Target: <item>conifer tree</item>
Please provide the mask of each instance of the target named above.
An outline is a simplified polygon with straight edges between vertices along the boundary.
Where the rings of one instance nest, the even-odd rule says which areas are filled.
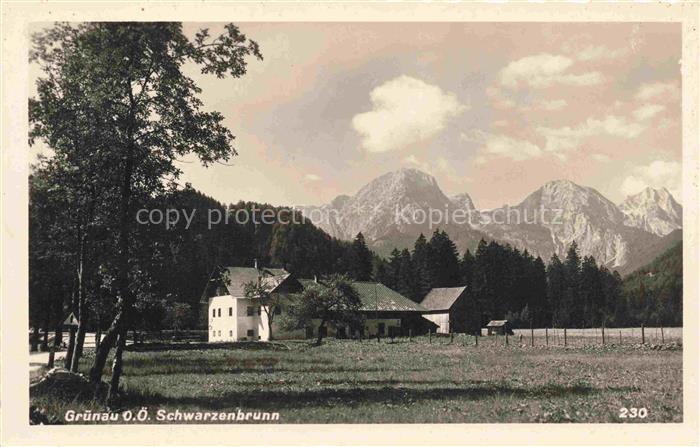
[[[366,244],[363,234],[359,232],[353,241],[350,252],[350,274],[352,278],[358,281],[367,281],[371,280],[372,270],[372,255]]]
[[[430,272],[428,268],[428,256],[429,248],[428,243],[424,235],[421,233],[415,242],[411,257],[414,275],[414,288],[413,295],[418,302],[427,295],[431,288],[430,281]]]
[[[450,239],[446,232],[437,230],[433,234],[429,243],[428,258],[428,267],[431,284],[431,287],[451,287],[459,285],[460,281],[459,257],[456,246]]]

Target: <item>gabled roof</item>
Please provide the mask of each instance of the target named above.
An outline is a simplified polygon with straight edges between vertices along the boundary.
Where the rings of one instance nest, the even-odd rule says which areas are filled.
[[[497,327],[504,326],[508,324],[508,320],[491,320],[487,325],[487,327]]]
[[[427,309],[432,310],[449,310],[466,289],[466,285],[465,287],[437,288],[432,289],[425,297],[420,304]]]
[[[245,284],[252,282],[256,282],[260,275],[262,283],[270,285],[272,292],[290,276],[290,273],[283,269],[271,268],[265,268],[257,269],[253,267],[224,267],[221,274],[224,279],[224,283],[230,295],[235,298],[240,298],[245,296]]]
[[[380,283],[357,281],[353,281],[352,285],[358,294],[362,304],[361,311],[403,311],[426,312],[427,309]],[[299,279],[299,281],[305,288],[310,285],[314,284],[315,280],[305,279]]]

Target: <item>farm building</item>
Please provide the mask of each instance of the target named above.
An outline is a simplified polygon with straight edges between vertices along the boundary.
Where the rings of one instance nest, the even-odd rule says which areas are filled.
[[[334,328],[329,326],[327,335],[341,337],[351,337],[366,336],[366,337],[407,335],[409,330],[414,334],[423,333],[435,328],[434,324],[421,316],[427,309],[380,283],[359,281],[355,281],[352,283],[362,302],[361,312],[365,318],[364,328],[360,332],[343,327]],[[307,339],[318,335],[316,327],[309,327],[306,332]],[[308,287],[314,280],[300,279],[301,284]]]
[[[514,334],[510,323],[506,320],[491,320],[487,325],[487,335],[503,335],[507,334],[512,335]]]
[[[208,342],[223,342],[259,340],[268,341],[270,332],[266,315],[258,300],[245,297],[245,287],[248,283],[260,281],[269,285],[271,293],[279,294],[279,306],[274,310],[275,314],[272,330],[275,339],[292,339],[317,337],[318,333],[317,325],[298,331],[283,331],[279,324],[279,316],[285,313],[289,295],[300,292],[307,286],[315,281],[310,279],[296,279],[284,269],[268,268],[258,268],[257,264],[253,267],[229,267],[221,268],[213,274],[202,296],[202,305],[206,306]],[[414,334],[426,332],[435,325],[421,316],[427,310],[423,307],[380,283],[364,282],[352,282],[362,302],[361,312],[365,317],[364,327],[358,331],[343,327],[327,327],[327,336],[347,337],[364,336],[387,336],[407,334],[410,328]]]
[[[463,287],[439,288],[435,288],[430,291],[420,303],[427,311],[423,316],[437,325],[437,333],[452,333],[450,332],[475,334],[479,332],[479,323],[478,318],[474,310],[470,308],[470,300],[465,286]]]
[[[300,292],[302,288],[301,284],[288,272],[283,269],[265,268],[258,268],[257,264],[253,267],[228,267],[219,269],[212,276],[203,294],[202,301],[207,306],[208,338],[209,342],[223,342],[247,340],[268,340],[270,332],[267,323],[267,319],[258,300],[245,297],[245,287],[248,283],[260,281],[269,285],[271,292],[283,295],[279,301],[284,301],[284,295]],[[283,312],[283,305],[274,311],[277,316]],[[273,321],[273,331],[279,331]]]

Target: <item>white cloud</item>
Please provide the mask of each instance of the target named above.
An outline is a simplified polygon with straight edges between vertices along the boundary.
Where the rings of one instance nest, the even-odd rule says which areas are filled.
[[[608,163],[611,161],[611,157],[605,154],[599,153],[595,153],[591,155],[592,158],[597,161],[603,163]]]
[[[402,160],[403,163],[416,167],[418,169],[435,176],[448,179],[453,182],[459,182],[460,178],[449,161],[443,157],[438,157],[428,162],[423,161],[414,155],[409,155]]]
[[[540,107],[546,110],[551,111],[558,110],[564,107],[568,104],[566,100],[561,99],[557,99],[559,100],[543,101],[540,105]]]
[[[681,200],[681,189],[682,167],[681,163],[676,161],[656,160],[648,164],[635,167],[631,172],[631,175],[627,176],[622,183],[621,190],[625,195],[630,195],[637,194],[646,187],[659,188],[665,187],[669,190],[676,200]]]
[[[486,161],[485,156],[510,158],[515,161],[520,161],[528,159],[540,157],[543,153],[540,147],[528,141],[515,139],[504,135],[488,133],[479,130],[475,130],[467,134],[463,134],[462,138],[467,141],[475,142],[480,145],[481,155],[477,158],[476,162],[481,164]]]
[[[439,87],[409,76],[403,75],[374,88],[370,94],[373,110],[355,115],[352,121],[353,128],[362,136],[362,145],[369,152],[385,152],[400,149],[418,141],[426,140],[442,131],[450,120],[463,112],[467,107],[459,102],[453,94],[445,92]]]
[[[586,121],[574,127],[551,128],[545,127],[538,127],[537,130],[546,140],[545,151],[558,153],[561,157],[565,151],[577,149],[586,138],[599,135],[606,135],[628,139],[636,138],[646,128],[638,123],[630,121],[623,117],[609,115],[602,119],[588,118]]]
[[[638,100],[648,100],[656,98],[674,100],[680,98],[680,87],[674,82],[656,82],[654,83],[647,83],[640,86],[635,96]]]
[[[665,109],[665,106],[657,104],[645,104],[633,111],[633,114],[636,119],[640,121],[652,118]]]
[[[569,69],[573,64],[573,60],[565,56],[543,53],[536,55],[528,56],[512,62],[500,71],[500,81],[502,85],[511,88],[515,88],[522,84],[538,88],[548,87],[557,84],[576,86],[587,86],[600,84],[603,80],[602,74],[594,71],[577,74],[570,73]]]
[[[306,174],[304,178],[308,181],[320,181],[321,179],[321,177],[315,174]]]
[[[576,52],[575,56],[578,61],[591,61],[620,58],[626,55],[630,50],[626,48],[619,48],[614,50],[603,45],[590,45]]]

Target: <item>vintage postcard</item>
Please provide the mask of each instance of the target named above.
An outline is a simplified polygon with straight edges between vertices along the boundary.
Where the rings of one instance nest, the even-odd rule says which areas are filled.
[[[432,6],[358,6],[357,16],[347,4],[318,5],[307,15],[280,4],[105,4],[35,3],[3,6],[4,39],[3,204],[3,435],[8,444],[151,443],[489,443],[477,427],[495,433],[494,442],[543,443],[648,442],[697,443],[698,7],[697,3],[621,8],[492,5],[479,17],[470,5],[449,5],[452,15]],[[392,440],[390,427],[404,434]]]

